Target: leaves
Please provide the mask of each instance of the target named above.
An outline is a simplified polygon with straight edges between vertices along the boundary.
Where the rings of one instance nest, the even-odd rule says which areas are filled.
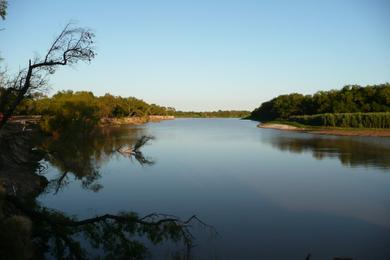
[[[251,114],[251,118],[261,121],[266,121],[280,119],[287,119],[294,116],[334,113],[355,113],[360,112],[364,113],[371,112],[390,112],[390,83],[363,87],[356,85],[349,85],[344,87],[340,90],[320,91],[312,95],[303,95],[295,93],[287,95],[281,95],[269,101],[262,103],[260,107],[254,110]]]

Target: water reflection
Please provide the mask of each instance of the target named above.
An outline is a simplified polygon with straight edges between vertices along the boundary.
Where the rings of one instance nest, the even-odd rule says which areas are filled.
[[[81,217],[88,217],[109,212],[115,213],[122,210],[134,210],[143,215],[153,211],[170,213],[184,218],[195,213],[207,222],[215,225],[221,236],[212,241],[204,234],[195,233],[197,246],[192,253],[196,259],[304,259],[308,252],[313,253],[313,259],[331,259],[338,255],[365,258],[390,259],[386,243],[389,239],[389,175],[374,169],[375,163],[368,166],[368,170],[343,167],[338,159],[339,153],[366,153],[372,145],[387,148],[382,139],[370,139],[365,142],[358,138],[343,138],[271,131],[256,128],[256,124],[246,121],[210,119],[168,121],[144,126],[145,129],[135,130],[138,137],[149,134],[157,137],[155,142],[141,150],[160,159],[156,167],[142,167],[135,161],[132,165],[126,156],[112,150],[119,149],[125,152],[136,143],[131,129],[117,129],[117,134],[110,137],[122,143],[107,148],[108,152],[99,165],[102,177],[99,181],[105,186],[97,194],[83,190],[77,182],[72,183],[62,193],[42,195],[39,199],[42,204]],[[157,247],[147,244],[156,259],[162,259],[171,245]],[[316,151],[326,154],[321,158],[336,158],[329,160],[317,161],[311,154]],[[372,160],[379,160],[375,156],[388,158],[388,152],[375,152],[374,155],[366,154]],[[290,148],[302,152],[302,156],[288,153]],[[128,147],[121,139],[133,138]],[[283,144],[286,152],[281,152],[278,143]],[[347,144],[359,142],[364,146],[356,149],[356,144]],[[298,148],[291,144],[288,140],[298,142]],[[53,170],[50,175],[58,174],[57,170]],[[311,141],[321,138],[328,141]],[[334,139],[345,139],[341,143]]]
[[[350,167],[373,167],[385,170],[390,169],[390,141],[385,138],[371,138],[367,137],[363,138],[355,137],[335,137],[295,133],[280,133],[262,138],[262,142],[271,144],[274,147],[282,151],[288,151],[294,153],[299,153],[310,152],[315,159],[320,160],[327,158],[338,158],[342,165]]]
[[[143,166],[155,164],[150,158],[145,157],[141,150],[142,146],[146,145],[153,137],[144,135],[143,128],[122,128],[102,128],[89,135],[80,135],[76,133],[72,135],[61,136],[48,139],[41,144],[39,149],[44,151],[46,162],[55,167],[59,173],[57,176],[50,180],[48,191],[53,191],[57,193],[70,182],[70,176],[74,176],[75,180],[79,181],[84,189],[86,189],[97,192],[104,186],[98,182],[101,177],[100,168],[103,164],[107,162],[113,157],[125,157],[134,160]]]
[[[88,136],[77,133],[43,140],[32,140],[31,134],[27,135],[0,137],[0,259],[43,259],[47,258],[66,259],[90,259],[93,253],[97,258],[101,257],[109,259],[141,259],[151,256],[146,244],[180,243],[184,246],[174,253],[179,259],[189,259],[193,241],[193,236],[189,227],[196,222],[201,225],[210,228],[195,216],[183,220],[176,216],[154,213],[142,217],[133,212],[121,212],[117,214],[106,214],[81,220],[54,209],[43,206],[37,202],[37,198],[47,182],[45,178],[36,174],[42,158],[58,169],[59,175],[50,181],[47,190],[57,193],[69,183],[69,174],[82,183],[83,188],[97,191],[103,187],[99,182],[101,175],[99,171],[100,166],[115,156],[128,158],[137,161],[141,166],[152,165],[154,162],[143,155],[141,148],[154,138],[145,135],[141,128],[104,128]],[[34,185],[39,187],[32,189],[25,188]],[[40,179],[45,179],[41,184]]]
[[[76,219],[56,210],[40,206],[34,197],[27,197],[21,198],[4,193],[4,190],[0,189],[0,259],[7,259],[91,259],[91,252],[95,251],[96,255],[105,259],[143,259],[151,255],[145,244],[145,239],[155,245],[169,241],[177,243],[181,242],[185,247],[174,253],[182,259],[189,259],[193,245],[193,236],[190,230],[190,226],[197,222],[207,228],[212,229],[212,227],[205,224],[195,216],[182,220],[178,217],[153,213],[142,217],[132,212],[120,213],[115,215],[107,214],[81,220]]]

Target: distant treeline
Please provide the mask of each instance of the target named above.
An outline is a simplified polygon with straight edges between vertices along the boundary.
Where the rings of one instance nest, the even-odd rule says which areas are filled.
[[[154,104],[149,104],[142,100],[134,97],[123,97],[106,94],[103,96],[96,96],[91,92],[84,91],[74,92],[69,90],[67,91],[60,91],[51,97],[44,96],[40,94],[35,94],[30,98],[23,101],[18,107],[17,114],[22,115],[56,115],[59,111],[74,110],[82,113],[87,112],[95,117],[101,118],[108,117],[141,117],[151,115],[173,115],[176,109],[169,107],[165,107]]]
[[[88,131],[94,128],[99,122],[101,118],[139,117],[145,117],[151,115],[170,115],[174,114],[174,108],[163,107],[155,104],[149,104],[142,100],[132,97],[123,98],[123,97],[106,94],[103,96],[96,96],[91,92],[81,91],[77,92],[69,91],[59,91],[51,97],[44,96],[40,94],[34,94],[31,98],[24,100],[17,108],[16,115],[42,115],[41,128],[48,132],[59,131],[64,130],[69,131],[73,129],[79,129]]]
[[[285,95],[281,95],[269,101],[262,103],[260,107],[251,112],[250,118],[261,121],[282,120],[286,120],[298,122],[311,125],[321,125],[353,127],[382,127],[388,124],[388,115],[383,113],[375,114],[369,114],[376,112],[390,112],[390,83],[363,87],[356,85],[349,85],[344,87],[340,90],[320,91],[312,95],[304,95],[296,93]],[[357,113],[353,115],[350,113]]]
[[[166,107],[148,103],[140,99],[133,97],[123,97],[106,94],[103,96],[96,96],[91,92],[84,91],[74,92],[70,90],[66,91],[60,91],[51,97],[36,93],[30,96],[30,98],[26,99],[17,107],[15,115],[42,115],[41,125],[43,130],[50,132],[61,130],[81,129],[90,130],[103,118],[140,117],[146,117],[151,115],[185,117],[244,117],[249,115],[250,111],[229,111],[201,112],[189,112],[177,111],[172,107]],[[7,90],[0,88],[0,97],[2,92]]]
[[[134,97],[123,97],[106,94],[103,96],[96,96],[91,92],[82,91],[76,92],[69,90],[58,92],[51,97],[44,96],[40,94],[36,94],[22,102],[18,107],[16,114],[19,115],[54,115],[61,111],[70,109],[88,111],[96,117],[101,118],[110,117],[114,118],[121,117],[141,117],[151,115],[158,115],[167,116],[204,118],[211,117],[238,117],[240,118],[249,116],[250,111],[238,111],[234,110],[224,111],[221,110],[209,112],[177,111],[172,107],[166,107],[153,104],[149,104],[142,100]]]
[[[176,111],[174,115],[177,117],[186,118],[244,118],[249,116],[250,115],[250,111],[236,110],[217,110],[219,111],[205,112],[184,111]]]

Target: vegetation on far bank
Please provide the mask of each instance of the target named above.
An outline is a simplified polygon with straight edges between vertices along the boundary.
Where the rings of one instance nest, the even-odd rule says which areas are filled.
[[[24,100],[18,107],[15,114],[18,115],[42,115],[41,125],[43,130],[47,132],[51,132],[55,130],[71,130],[75,128],[88,131],[92,129],[99,123],[102,118],[142,117],[146,117],[150,115],[171,115],[175,109],[163,107],[153,104],[149,104],[139,99],[132,97],[124,98],[108,94],[97,97],[91,92],[84,91],[74,92],[69,90],[67,91],[61,91],[50,97],[39,95]]]
[[[250,115],[250,111],[240,110],[220,110],[216,111],[205,112],[185,111],[176,111],[174,114],[175,117],[186,118],[244,118],[249,116]]]
[[[258,127],[262,128],[266,128],[282,130],[304,132],[318,134],[326,135],[349,136],[363,136],[390,137],[390,128],[370,128],[348,127],[324,126],[306,125],[291,121],[275,120],[273,121],[269,121],[259,124]]]
[[[349,85],[344,87],[340,90],[320,91],[312,95],[304,95],[296,93],[285,95],[281,95],[269,101],[262,103],[260,107],[254,110],[248,118],[265,122],[277,120],[300,123],[304,125],[319,126],[341,127],[364,128],[390,128],[390,83],[375,85],[364,87],[356,85]]]
[[[390,128],[390,112],[374,112],[370,113],[333,113],[310,115],[296,116],[292,116],[287,119],[291,122],[295,122],[306,125],[317,126],[339,127],[350,128]]]
[[[75,92],[70,90],[65,91],[60,91],[51,97],[45,96],[40,93],[36,93],[25,99],[15,108],[14,116],[24,116],[41,115],[40,127],[46,132],[51,133],[55,131],[72,131],[77,129],[80,131],[89,132],[101,122],[108,124],[115,122],[129,121],[124,119],[139,118],[141,122],[146,122],[150,116],[159,116],[166,117],[170,116],[179,117],[204,118],[241,118],[246,117],[251,113],[248,111],[223,111],[221,110],[209,112],[193,112],[177,111],[172,107],[166,107],[148,103],[140,99],[133,97],[123,97],[106,94],[103,96],[95,96],[92,92],[84,91]],[[0,87],[0,98],[7,90]]]
[[[234,117],[241,118],[249,116],[250,112],[243,110],[224,110],[200,112],[188,111],[177,111],[172,107],[166,107],[148,103],[140,99],[133,97],[128,97],[114,96],[110,94],[106,94],[103,96],[95,96],[92,92],[84,91],[75,92],[69,90],[65,91],[60,91],[51,97],[44,96],[41,94],[36,94],[25,100],[16,108],[15,115],[56,115],[60,109],[67,109],[72,106],[81,113],[85,110],[89,110],[96,117],[102,118],[141,117],[152,115],[200,118],[217,117]],[[5,90],[0,88],[0,95]]]

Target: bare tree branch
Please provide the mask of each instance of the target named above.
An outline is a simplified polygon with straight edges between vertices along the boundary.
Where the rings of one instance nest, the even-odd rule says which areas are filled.
[[[26,96],[35,91],[43,89],[47,84],[48,75],[55,73],[56,69],[60,66],[70,65],[75,64],[80,61],[89,62],[95,57],[94,44],[93,40],[95,36],[91,30],[80,27],[73,27],[75,26],[69,22],[55,39],[43,59],[36,58],[33,62],[29,60],[28,65],[26,69],[21,69],[16,75],[13,80],[11,80],[6,84],[6,88],[11,88],[15,97],[12,102],[5,102],[6,99],[10,100],[10,93],[6,96],[2,96],[0,107],[1,108],[0,113],[3,113],[3,116],[0,120],[0,130],[12,115],[17,106],[21,103]]]
[[[132,243],[131,236],[135,234],[141,235],[147,235],[152,242],[159,243],[164,239],[173,239],[173,241],[183,241],[187,249],[186,254],[190,256],[190,251],[193,246],[194,237],[191,232],[190,228],[193,223],[197,223],[217,234],[214,227],[207,224],[194,215],[183,221],[177,216],[153,213],[140,218],[136,213],[121,213],[117,215],[107,214],[81,220],[68,217],[57,211],[44,208],[33,209],[27,206],[15,196],[6,195],[6,199],[20,210],[27,216],[38,223],[44,222],[50,226],[45,232],[51,232],[62,240],[66,248],[70,251],[69,253],[75,256],[79,255],[78,259],[83,258],[78,243],[74,241],[73,236],[80,232],[86,232],[92,237],[88,237],[103,246],[107,238],[109,241],[120,240],[126,244],[117,244],[122,248],[127,245]]]

